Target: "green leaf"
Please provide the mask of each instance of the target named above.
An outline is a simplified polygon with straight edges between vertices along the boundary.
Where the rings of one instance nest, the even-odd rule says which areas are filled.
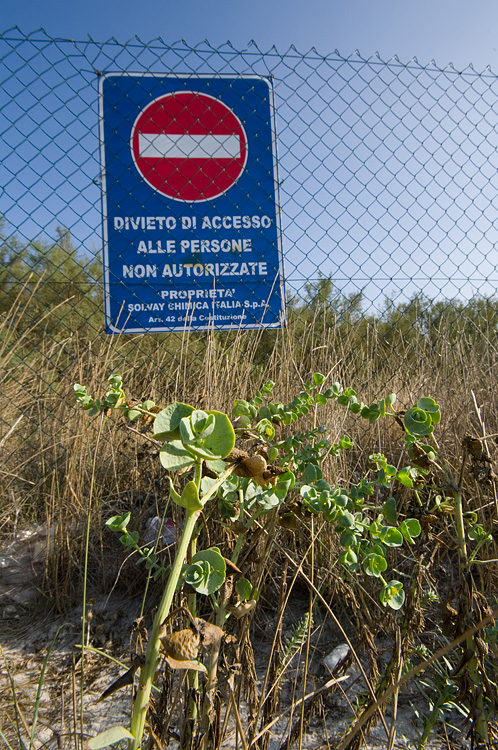
[[[98,750],[107,747],[124,739],[134,739],[134,737],[124,726],[116,726],[106,730],[94,737],[89,739],[86,743],[87,750]]]
[[[278,476],[276,485],[267,489],[263,490],[259,487],[255,488],[258,507],[263,511],[267,512],[280,505],[285,499],[289,490],[294,486],[295,478],[292,472],[287,471],[283,474]],[[246,491],[246,497],[250,497],[248,491]]]
[[[214,426],[212,431],[207,437],[202,440],[203,447],[212,453],[214,457],[220,458],[224,458],[233,450],[235,443],[235,433],[230,421],[225,413],[214,411],[208,411],[207,414],[214,416]]]
[[[235,425],[238,430],[243,430],[247,429],[251,427],[252,422],[250,417],[245,415],[241,415],[236,417],[236,421]]]
[[[176,497],[173,497],[170,492],[170,497],[180,506],[185,508],[190,511],[195,511],[200,510],[203,506],[203,504],[199,498],[197,486],[194,481],[189,481],[183,490],[181,496],[175,493]]]
[[[413,544],[414,542],[414,538],[419,536],[421,533],[421,525],[417,519],[411,518],[412,519],[407,519],[400,525],[399,529],[406,541]]]
[[[383,527],[379,521],[374,521],[370,524],[369,531],[370,535],[372,539],[375,539],[379,538]]]
[[[340,439],[339,443],[339,447],[344,450],[348,450],[354,446],[354,444],[351,438],[346,434]]]
[[[370,546],[369,553],[372,553],[385,557],[385,549],[381,543],[377,543],[375,544]]]
[[[395,477],[399,482],[405,486],[409,487],[413,487],[413,480],[411,474],[412,470],[408,467],[402,469],[397,473]]]
[[[474,541],[481,541],[489,543],[494,539],[491,534],[485,530],[483,526],[479,524],[476,524],[470,528],[467,533],[468,538]]]
[[[395,547],[402,546],[403,542],[403,536],[401,532],[396,528],[388,526],[381,529],[379,536],[381,542],[385,545],[389,547]]]
[[[194,410],[194,408],[183,403],[178,402],[169,405],[156,416],[153,427],[154,433],[153,438],[161,442],[180,439],[180,431],[179,427],[181,419],[190,416]]]
[[[237,593],[242,601],[249,601],[252,597],[253,591],[253,587],[249,580],[242,577],[237,580],[235,587]]]
[[[339,539],[341,546],[346,547],[353,547],[356,543],[356,536],[354,532],[350,529],[345,529],[347,530],[343,531]]]
[[[190,417],[190,422],[197,437],[203,439],[212,433],[214,429],[215,419],[213,414],[208,414],[201,410],[195,410]]]
[[[421,397],[417,402],[417,407],[421,409],[430,414],[432,422],[435,425],[439,423],[441,418],[440,410],[440,406],[431,398],[425,397]]]
[[[169,496],[172,501],[176,504],[180,504],[181,498],[181,497],[176,491],[172,480],[171,477],[168,477],[169,482],[170,486],[170,491]]]
[[[113,531],[126,531],[127,526],[129,522],[131,516],[131,512],[127,511],[123,516],[116,515],[108,519],[104,524]]]
[[[195,462],[195,457],[185,449],[180,441],[174,440],[170,442],[167,442],[161,447],[159,455],[161,465],[169,471],[176,471],[191,465]]]
[[[405,599],[405,594],[402,583],[396,580],[392,580],[381,589],[380,596],[380,601],[384,606],[388,606],[394,610],[398,610],[403,606]]]
[[[376,577],[380,577],[383,572],[387,569],[387,563],[386,558],[378,554],[372,553],[364,557],[363,566],[366,574],[370,576]]]
[[[213,461],[219,459],[219,456],[215,454],[211,451],[206,448],[201,442],[188,442],[183,443],[186,448],[196,459],[200,459],[209,461]]]
[[[315,488],[308,485],[303,485],[301,488],[300,493],[303,498],[303,505],[305,509],[312,513],[316,515],[322,512],[322,507],[320,499],[317,492]]]
[[[271,446],[269,449],[269,455],[268,453],[269,462],[271,463],[275,462],[278,458],[279,453],[279,449],[275,446]]]
[[[388,523],[393,525],[397,523],[397,519],[396,502],[395,498],[389,497],[382,505],[382,513],[385,519]]]
[[[234,405],[232,409],[232,413],[234,417],[239,416],[249,416],[253,415],[254,408],[246,401],[242,399],[237,399],[234,403]]]
[[[338,491],[334,491],[332,495],[333,502],[337,505],[342,508],[347,508],[351,503],[349,496],[343,491],[338,492],[338,494],[334,494]]]
[[[181,442],[185,445],[187,445],[196,440],[197,436],[193,428],[189,417],[185,417],[180,420],[179,429],[179,434]]]
[[[267,419],[265,420],[270,420],[272,416],[271,410],[270,410],[269,406],[264,405],[259,408],[257,415],[257,419],[260,420]]]
[[[126,408],[125,413],[126,418],[130,421],[135,421],[141,416],[141,412],[136,410],[137,409],[127,409]]]
[[[337,521],[340,526],[344,528],[354,528],[355,524],[355,519],[353,515],[349,511],[345,511],[337,516]]]
[[[339,562],[344,565],[350,569],[354,572],[358,569],[358,559],[356,554],[351,548],[347,548],[345,551],[340,554],[339,558]]]
[[[417,406],[406,411],[403,420],[405,428],[407,432],[418,437],[422,437],[430,435],[433,431],[433,421],[430,413]]]
[[[190,416],[182,418],[179,425],[180,433],[180,438],[182,442],[186,447],[193,448],[200,445],[203,440],[209,436],[214,431],[215,421],[214,415],[209,415],[205,412],[200,410],[194,410]]]
[[[319,466],[312,463],[308,463],[302,475],[301,480],[306,484],[314,483],[316,481],[322,478],[322,472]]]
[[[268,418],[263,418],[254,426],[259,435],[265,440],[272,440],[275,436],[275,428],[271,422]]]
[[[185,581],[189,584],[199,593],[205,595],[209,595],[217,591],[225,581],[226,573],[226,563],[217,546],[212,548],[198,552],[193,557],[191,563],[184,572]]]

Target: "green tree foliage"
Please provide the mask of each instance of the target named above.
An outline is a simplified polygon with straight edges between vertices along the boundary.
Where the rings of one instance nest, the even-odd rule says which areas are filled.
[[[0,227],[0,312],[6,314],[17,301],[17,309],[24,313],[18,317],[19,333],[34,326],[42,317],[46,316],[42,325],[33,330],[32,343],[43,335],[57,336],[66,335],[68,331],[84,330],[88,332],[102,328],[101,262],[85,251],[75,247],[68,228],[58,227],[55,242],[36,240],[23,244],[17,235],[6,235],[3,221]]]

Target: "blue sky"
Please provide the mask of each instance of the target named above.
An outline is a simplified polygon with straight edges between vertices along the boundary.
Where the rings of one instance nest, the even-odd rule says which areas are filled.
[[[160,35],[168,44],[183,38],[191,45],[207,38],[214,46],[229,40],[237,47],[244,47],[252,38],[265,50],[274,45],[283,52],[293,43],[302,53],[314,46],[324,55],[337,49],[346,57],[358,49],[364,58],[378,51],[384,60],[396,55],[404,62],[416,56],[423,65],[434,59],[440,68],[451,62],[461,70],[471,62],[479,72],[489,65],[498,74],[498,3],[494,0],[420,0],[410,2],[402,0],[252,0],[245,2],[238,0],[139,0],[85,0],[81,2],[54,0],[36,3],[31,0],[17,0],[3,5],[0,24],[5,29],[17,24],[25,33],[43,27],[49,35],[82,40],[88,35],[101,42],[113,36],[119,41],[125,41],[136,34],[145,42]]]
[[[325,56],[337,51],[346,59],[358,50],[364,60],[378,54],[386,62],[397,56],[403,64],[417,58],[419,65],[391,66],[378,77],[374,66],[341,65],[333,61],[307,63],[300,55],[268,59],[277,81],[277,127],[281,162],[284,240],[288,276],[296,275],[296,288],[320,269],[331,276],[343,291],[365,290],[367,298],[378,303],[387,295],[396,298],[423,288],[431,297],[495,293],[498,263],[498,91],[492,76],[468,75],[470,63],[478,73],[489,67],[498,76],[498,3],[494,0],[420,0],[416,3],[399,0],[308,0],[179,2],[147,0],[125,0],[76,2],[17,0],[5,6],[0,19],[4,31],[17,24],[25,35],[42,27],[51,38],[125,42],[136,35],[145,43],[160,36],[168,46],[184,38],[191,47],[206,39],[215,49],[229,41],[237,51],[245,50],[252,39],[264,53],[273,46],[283,54],[293,45],[302,54],[314,48]],[[95,78],[92,67],[133,68],[135,61],[95,53],[95,45],[88,45],[88,59],[74,54],[57,73],[49,55],[36,58],[39,68],[23,65],[18,76],[14,57],[6,59],[3,116],[7,124],[7,157],[0,169],[0,182],[5,190],[1,207],[14,231],[27,239],[40,235],[52,237],[58,222],[70,228],[77,241],[100,252],[100,209]],[[199,56],[210,72],[224,72],[222,56]],[[59,89],[50,90],[58,75],[69,75],[67,103]],[[165,67],[185,64],[163,56],[154,63]],[[57,45],[61,56],[76,45]],[[373,92],[381,90],[371,110]],[[22,120],[16,107],[26,107]],[[331,74],[341,68],[332,86]],[[421,134],[415,137],[418,116]],[[367,94],[366,78],[373,84]]]

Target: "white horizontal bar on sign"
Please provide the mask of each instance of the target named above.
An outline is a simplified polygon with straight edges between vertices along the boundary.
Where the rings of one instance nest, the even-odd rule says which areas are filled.
[[[139,154],[141,158],[160,158],[175,159],[198,158],[231,159],[240,158],[240,140],[238,135],[199,135],[159,133],[153,134],[139,133]]]

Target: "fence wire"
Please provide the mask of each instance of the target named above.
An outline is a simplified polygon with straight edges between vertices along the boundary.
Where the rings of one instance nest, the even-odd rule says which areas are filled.
[[[39,432],[57,436],[63,416],[53,406],[68,395],[76,374],[81,381],[88,375],[88,360],[104,331],[101,211],[97,85],[103,73],[161,74],[270,77],[274,88],[287,317],[287,326],[294,326],[295,347],[310,367],[321,364],[317,352],[336,346],[336,359],[349,377],[367,389],[390,388],[395,379],[406,384],[421,372],[420,357],[451,352],[445,367],[424,377],[455,388],[455,363],[476,351],[476,381],[493,371],[498,307],[496,299],[498,224],[498,77],[489,70],[479,73],[470,66],[463,70],[379,58],[296,51],[260,50],[254,42],[244,50],[200,44],[131,41],[124,43],[52,39],[41,30],[27,35],[14,27],[0,36],[2,104],[0,112],[2,209],[0,292],[3,410],[1,414],[5,462],[13,445],[9,433],[19,422],[25,449],[34,457],[21,478],[35,487],[45,455]],[[111,365],[132,371],[153,356],[166,384],[186,369],[184,332],[136,337],[113,351]],[[253,330],[241,352],[263,373],[265,358],[280,334]],[[206,338],[190,338],[189,368],[205,358]]]

